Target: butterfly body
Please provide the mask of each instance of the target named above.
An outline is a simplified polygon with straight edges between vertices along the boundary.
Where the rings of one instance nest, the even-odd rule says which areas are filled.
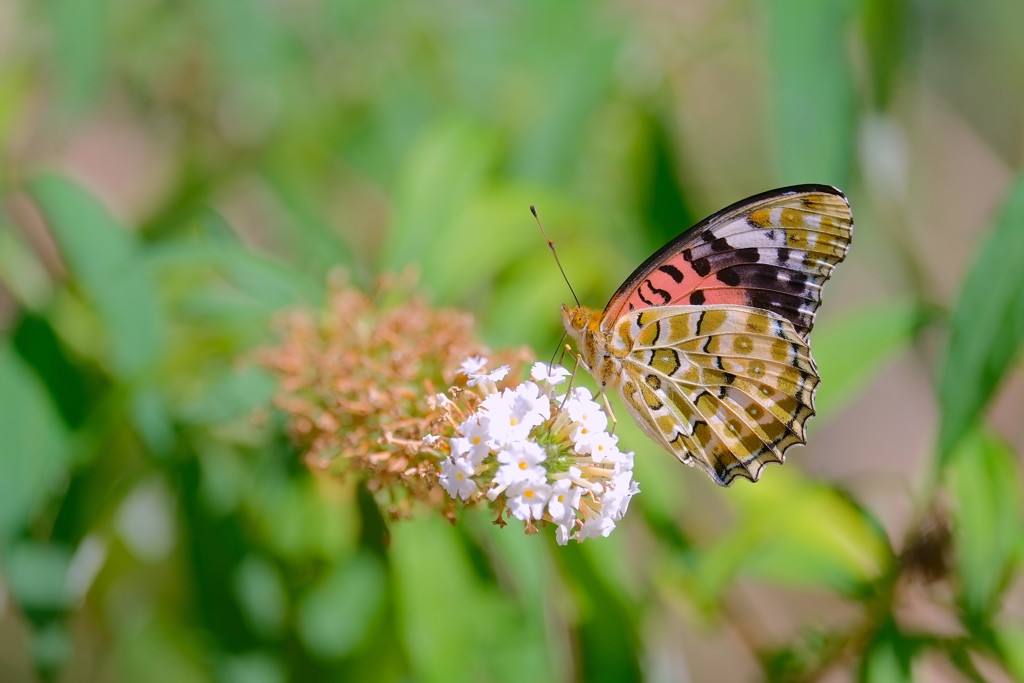
[[[563,321],[586,365],[604,389],[618,388],[628,409],[644,432],[683,462],[702,467],[718,484],[727,485],[737,476],[756,480],[766,462],[782,462],[788,446],[805,441],[804,422],[814,413],[813,400],[819,378],[807,343],[823,284],[848,248],[853,222],[845,195],[828,186],[805,185],[776,190],[743,200],[711,216],[673,240],[641,265],[622,285],[602,312],[563,306]]]

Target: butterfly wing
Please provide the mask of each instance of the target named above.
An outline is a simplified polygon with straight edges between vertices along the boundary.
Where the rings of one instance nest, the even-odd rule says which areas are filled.
[[[786,318],[805,340],[810,331],[821,296],[821,287],[847,251],[852,232],[852,217],[847,197],[838,189],[822,185],[801,185],[770,191],[741,201],[713,215],[677,237],[637,268],[610,300],[603,314],[602,325],[607,329],[627,313],[656,306],[732,304],[767,310]]]
[[[645,432],[684,462],[701,466],[718,484],[728,485],[737,475],[756,481],[766,462],[783,462],[785,450],[794,443],[804,443],[804,422],[814,413],[813,396],[819,379],[806,342],[788,319],[768,311],[733,305],[652,307],[623,317],[617,324],[615,338],[633,340],[631,349],[622,361],[623,375],[621,390],[628,409]]]

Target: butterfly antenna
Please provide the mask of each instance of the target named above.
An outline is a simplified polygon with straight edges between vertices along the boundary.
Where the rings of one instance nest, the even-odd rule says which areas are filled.
[[[543,227],[536,209],[534,205],[530,205],[530,209],[544,238],[547,242],[559,269],[576,303],[578,308],[581,304],[572,287],[557,255],[553,240],[548,237]]]

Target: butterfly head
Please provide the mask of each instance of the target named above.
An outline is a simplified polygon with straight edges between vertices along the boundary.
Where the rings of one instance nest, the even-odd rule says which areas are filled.
[[[563,324],[568,333],[575,338],[579,337],[587,326],[591,317],[592,311],[583,306],[571,307],[562,303],[562,314]]]
[[[587,347],[586,337],[591,337],[597,332],[601,317],[600,313],[584,306],[572,307],[562,304],[562,316],[563,324],[569,336],[581,350]]]

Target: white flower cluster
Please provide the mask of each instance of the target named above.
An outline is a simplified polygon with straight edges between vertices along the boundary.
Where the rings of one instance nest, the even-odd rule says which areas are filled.
[[[531,370],[531,380],[499,392],[494,382],[502,380],[509,369],[505,366],[489,372],[484,358],[471,358],[461,365],[469,386],[476,386],[485,396],[475,411],[456,425],[457,436],[448,439],[449,454],[442,463],[440,482],[451,497],[467,500],[484,496],[527,524],[528,530],[540,523],[555,524],[558,543],[609,535],[626,511],[630,500],[639,490],[632,476],[633,454],[617,449],[617,437],[607,432],[608,417],[586,388],[574,388],[565,395],[557,395],[555,389],[571,373],[563,367],[536,363]],[[438,395],[443,404],[448,398]]]

